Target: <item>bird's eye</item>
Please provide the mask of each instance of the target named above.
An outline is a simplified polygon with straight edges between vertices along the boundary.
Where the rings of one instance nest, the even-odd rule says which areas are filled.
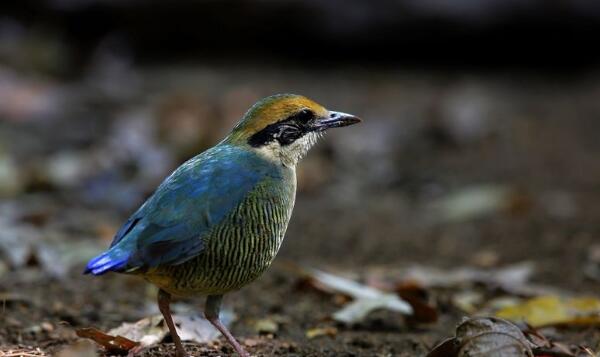
[[[295,115],[296,119],[297,120],[301,122],[306,122],[310,120],[314,117],[314,113],[311,110],[307,109],[303,109]]]
[[[280,131],[276,138],[280,143],[282,145],[288,145],[292,143],[303,135],[302,130],[294,125],[283,125],[280,127]]]

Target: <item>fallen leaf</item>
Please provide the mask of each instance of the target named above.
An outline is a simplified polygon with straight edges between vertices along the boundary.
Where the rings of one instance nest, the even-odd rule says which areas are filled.
[[[97,329],[93,328],[81,328],[76,330],[77,336],[90,339],[94,341],[104,347],[108,353],[118,354],[120,355],[127,354],[129,350],[139,345],[139,343],[130,340],[124,337],[120,336],[113,336],[105,333]]]
[[[317,284],[323,286],[327,290],[345,294],[355,299],[354,300],[333,314],[333,318],[337,321],[349,324],[360,322],[371,312],[378,309],[385,309],[402,313],[408,315],[413,313],[412,307],[405,301],[399,298],[396,294],[388,293],[382,291],[339,276],[327,273],[314,269],[308,271],[311,277]]]
[[[200,343],[205,343],[217,340],[222,334],[207,320],[201,314],[185,314],[187,315],[173,314],[173,319],[178,328],[179,337],[184,341],[192,341]],[[220,314],[220,320],[228,329],[235,318],[235,316],[231,310],[223,309]]]
[[[168,332],[168,328],[163,324],[163,319],[162,315],[153,315],[155,316],[148,317],[133,323],[123,323],[118,327],[110,330],[107,334],[123,336],[131,340],[136,341],[142,346],[149,346],[161,342]]]
[[[437,321],[438,317],[438,311],[433,301],[429,298],[428,293],[422,286],[414,282],[407,282],[399,285],[396,290],[399,296],[404,300],[410,304],[413,310],[413,314],[409,317],[413,322],[422,323],[432,323]]]
[[[534,347],[534,345],[527,339],[523,333],[517,326],[510,322],[496,317],[476,317],[467,319],[457,326],[456,331],[456,337],[459,343],[463,344],[469,340],[483,334],[492,333],[509,336],[528,348]]]
[[[413,309],[407,303],[400,300],[395,295],[384,295],[368,299],[363,299],[355,300],[336,312],[332,316],[336,321],[348,324],[353,324],[362,321],[373,311],[381,309],[385,309],[406,314]]]
[[[458,357],[503,357],[510,356],[515,357],[524,356],[533,356],[533,353],[530,348],[523,344],[516,338],[505,333],[492,331],[492,332],[481,333],[466,341],[460,349],[457,354]]]
[[[533,357],[532,348],[537,346],[530,342],[519,328],[510,322],[498,318],[490,317],[479,317],[467,319],[457,326],[455,337],[445,340],[434,348],[426,357],[502,357],[506,356],[517,357]]]
[[[564,298],[556,296],[539,296],[511,306],[507,306],[497,311],[496,316],[515,321],[523,321],[534,327],[554,325],[591,325],[600,324],[600,300],[592,297]]]

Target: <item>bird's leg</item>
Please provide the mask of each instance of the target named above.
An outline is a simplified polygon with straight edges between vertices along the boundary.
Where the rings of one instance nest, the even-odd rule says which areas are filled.
[[[240,357],[248,357],[250,356],[242,347],[229,331],[222,323],[219,318],[219,314],[223,295],[209,295],[207,298],[205,308],[205,316],[208,321],[220,331],[232,346],[237,353],[238,353]]]
[[[185,357],[186,354],[181,341],[177,333],[171,314],[170,307],[171,295],[167,292],[159,288],[158,297],[158,306],[169,329],[172,338],[176,348],[176,357]]]

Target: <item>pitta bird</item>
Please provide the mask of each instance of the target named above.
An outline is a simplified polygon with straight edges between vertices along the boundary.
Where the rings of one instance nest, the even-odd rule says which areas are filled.
[[[154,193],[126,222],[117,232],[108,250],[91,260],[84,271],[98,276],[111,271],[139,275],[158,287],[158,306],[167,324],[176,348],[176,357],[183,357],[185,352],[170,313],[171,296],[206,295],[207,299],[204,312],[206,317],[224,336],[240,356],[249,356],[218,318],[223,295],[240,288],[258,278],[270,265],[280,248],[294,205],[296,190],[296,165],[327,129],[357,124],[360,119],[352,115],[328,110],[308,98],[298,95],[280,94],[264,98],[252,106],[224,140],[215,146],[185,162],[163,181]]]

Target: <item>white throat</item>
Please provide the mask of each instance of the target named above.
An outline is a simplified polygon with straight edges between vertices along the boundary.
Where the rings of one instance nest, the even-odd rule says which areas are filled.
[[[284,146],[280,145],[279,141],[275,140],[267,144],[256,149],[261,155],[269,160],[287,167],[294,168],[300,159],[304,157],[308,151],[318,140],[322,136],[322,132],[309,132],[292,143]]]

